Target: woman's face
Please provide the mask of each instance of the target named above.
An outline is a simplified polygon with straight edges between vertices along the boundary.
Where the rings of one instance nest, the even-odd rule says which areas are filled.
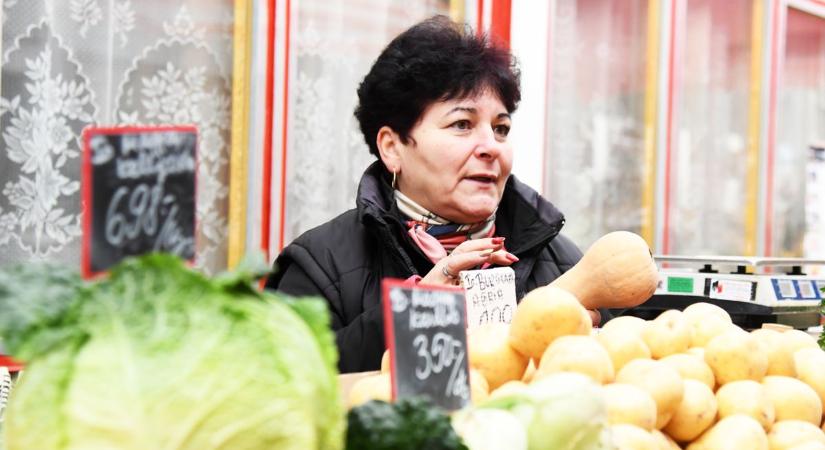
[[[457,223],[472,223],[485,220],[496,210],[512,167],[512,148],[507,139],[511,124],[511,117],[497,96],[486,89],[477,97],[436,102],[425,109],[419,122],[413,127],[407,144],[399,144],[398,189],[419,204],[435,214]]]

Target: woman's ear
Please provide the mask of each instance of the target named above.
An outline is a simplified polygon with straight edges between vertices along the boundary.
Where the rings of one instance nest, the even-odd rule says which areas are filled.
[[[382,161],[389,172],[400,172],[401,168],[401,152],[403,144],[399,135],[388,126],[384,126],[379,129],[376,138],[376,144]]]

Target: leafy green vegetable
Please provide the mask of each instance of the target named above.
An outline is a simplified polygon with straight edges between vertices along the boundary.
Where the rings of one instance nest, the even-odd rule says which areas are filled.
[[[77,321],[72,300],[80,294],[82,282],[78,273],[64,268],[37,263],[0,269],[0,333],[5,351],[22,359],[29,359],[34,355],[43,353],[56,344],[80,338],[77,330],[72,327],[63,327],[63,323]]]
[[[427,400],[420,398],[402,399],[392,404],[383,401],[373,400],[350,410],[348,417],[348,424],[346,450],[468,450],[452,427],[449,417],[440,410],[432,406]]]
[[[825,316],[825,288],[821,289],[823,299],[822,299],[821,303],[820,316]],[[823,329],[823,330],[820,334],[818,342],[820,346],[824,351],[825,349],[825,329]]]
[[[612,448],[608,431],[606,410],[600,386],[594,383],[589,377],[576,373],[558,372],[541,379],[513,394],[497,398],[484,403],[479,407],[502,409],[509,411],[519,419],[527,428],[528,450],[598,450]]]
[[[106,449],[233,450],[285,449],[342,449],[344,418],[335,368],[337,357],[324,303],[313,299],[289,300],[251,288],[252,276],[260,272],[248,269],[211,279],[186,268],[176,257],[154,254],[126,261],[114,269],[107,280],[88,284],[55,268],[39,266],[19,267],[0,272],[0,331],[11,354],[27,361],[26,376],[18,383],[10,402],[5,425],[6,450]]]
[[[508,411],[500,409],[482,408],[469,408],[453,414],[452,421],[453,426],[470,450],[528,450],[527,434],[526,429],[520,420]]]

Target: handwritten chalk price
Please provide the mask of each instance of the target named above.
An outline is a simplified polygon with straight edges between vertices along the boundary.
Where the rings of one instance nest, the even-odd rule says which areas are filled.
[[[393,398],[399,398],[423,395],[431,398],[434,403],[448,410],[460,409],[470,402],[465,313],[466,301],[462,290],[454,287],[438,287],[410,286],[399,280],[386,279],[383,283],[383,301],[386,342],[389,347]]]
[[[434,335],[431,342],[427,334],[419,334],[414,338],[413,343],[419,359],[414,372],[416,377],[423,381],[428,379],[433,374],[439,374],[447,368],[451,371],[444,391],[444,395],[469,398],[469,389],[465,374],[459,370],[465,358],[465,351],[462,343],[447,333],[439,332]]]
[[[126,257],[154,251],[168,252],[190,260],[195,257],[195,232],[197,149],[197,130],[193,127],[154,127],[88,128],[84,131],[83,198],[86,209],[83,218],[82,272],[87,277],[104,271]]]
[[[510,323],[516,308],[515,277],[514,271],[509,266],[490,269],[461,271],[460,277],[465,293],[467,304],[468,328],[491,323]]]

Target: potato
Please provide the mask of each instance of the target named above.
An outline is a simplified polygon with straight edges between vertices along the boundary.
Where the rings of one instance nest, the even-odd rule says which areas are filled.
[[[605,386],[603,390],[609,425],[628,424],[637,426],[651,432],[655,426],[657,417],[656,408],[656,403],[648,392],[632,384],[614,383]]]
[[[713,372],[703,359],[693,354],[686,353],[672,354],[660,360],[674,368],[679,372],[683,379],[693,379],[701,382],[707,385],[711,390],[715,389],[715,378]]]
[[[642,337],[650,350],[651,354],[654,359],[659,359],[669,355],[686,351],[690,347],[691,333],[690,328],[681,311],[675,310],[667,310],[662,313],[655,319],[650,322],[642,331]]]
[[[786,344],[786,347],[799,349],[804,348],[819,348],[816,338],[804,330],[792,329],[781,333],[780,333],[785,341],[791,345]]]
[[[665,434],[658,430],[651,430],[651,434],[656,442],[659,450],[682,450],[680,446],[671,438]]]
[[[717,411],[717,401],[712,390],[703,383],[692,379],[684,379],[684,394],[681,402],[670,420],[662,430],[676,441],[681,442],[692,441],[707,429],[715,422]]]
[[[782,351],[783,347],[781,333],[773,329],[761,328],[750,331],[751,335],[755,337],[762,347],[764,352],[768,357],[769,362],[768,366],[767,375],[777,375],[794,376],[793,368],[786,365],[787,360],[783,356]]]
[[[765,388],[761,383],[751,380],[740,380],[723,385],[716,393],[718,408],[718,418],[723,418],[737,414],[745,414],[758,421],[767,432],[775,422],[775,410]]]
[[[785,332],[779,333],[780,337],[779,342],[780,347],[779,354],[779,360],[776,362],[773,373],[768,373],[771,375],[797,376],[794,363],[794,354],[799,350],[805,348],[810,348],[819,349],[818,344],[814,338],[806,332],[799,330],[790,330]]]
[[[796,446],[813,441],[825,444],[825,435],[820,428],[807,422],[798,420],[785,420],[776,422],[768,434],[768,438],[771,450],[788,450]]]
[[[551,286],[545,286],[533,290],[526,295],[516,309],[510,328],[510,343],[517,351],[526,356],[536,359],[540,359],[549,345],[560,336],[571,335],[589,335],[592,328],[592,322],[586,310],[574,295],[562,289]]]
[[[807,442],[799,444],[789,448],[788,450],[825,450],[825,443],[818,441],[807,441]]]
[[[347,402],[347,407],[352,408],[358,406],[371,400],[382,400],[388,402],[392,400],[392,391],[390,373],[382,373],[365,377],[359,380],[353,384],[349,392]]]
[[[642,332],[649,324],[649,322],[637,317],[631,316],[621,316],[612,319],[605,323],[601,329],[603,333],[617,331],[626,334],[632,334],[641,337]]]
[[[659,361],[651,360],[635,359],[626,364],[619,372],[616,377],[616,382],[631,384],[641,388],[649,393],[656,403],[657,415],[656,428],[661,429],[666,425],[682,401],[684,390],[684,383],[677,371],[668,365]]]
[[[657,440],[647,431],[634,425],[624,424],[610,425],[612,440],[616,450],[659,450],[659,446]]]
[[[527,386],[524,382],[517,380],[506,382],[490,393],[489,398],[497,398],[507,396],[518,393],[523,391]]]
[[[685,449],[690,450],[769,450],[769,445],[766,433],[760,424],[749,416],[737,414],[722,419],[693,442]]]
[[[594,337],[588,336],[570,335],[557,338],[546,350],[541,359],[534,378],[539,379],[556,372],[578,372],[589,376],[598,383],[602,384],[612,382],[615,374],[610,356]]]
[[[693,355],[698,357],[703,360],[704,360],[705,351],[704,347],[690,347],[685,353]]]
[[[768,366],[768,356],[762,352],[762,348],[753,336],[737,328],[733,328],[715,337],[710,341],[705,349],[705,361],[713,371],[717,384],[721,386],[732,381],[747,379],[759,381],[765,376]]]
[[[536,371],[537,364],[536,364],[534,359],[530,358],[528,362],[528,365],[523,376],[521,381],[528,384],[532,382],[535,375]]]
[[[488,383],[481,372],[475,369],[471,368],[469,373],[470,379],[470,390],[472,403],[480,403],[487,399],[490,391]]]
[[[821,423],[823,410],[821,401],[814,390],[802,381],[794,378],[783,376],[766,376],[762,382],[770,399],[774,406],[776,414],[776,421],[791,420],[801,420],[809,422],[817,426]]]
[[[509,325],[500,323],[483,325],[473,329],[467,336],[468,341],[469,361],[470,366],[481,372],[487,381],[490,389],[494,390],[506,382],[513,380],[519,380],[523,377],[529,358],[516,351],[509,343]]]
[[[389,373],[391,369],[391,366],[389,356],[389,350],[385,350],[385,351],[382,356],[380,371],[382,373]]]
[[[651,352],[643,340],[639,335],[612,328],[608,330],[604,330],[596,335],[596,338],[599,342],[607,351],[610,356],[615,371],[619,370],[629,361],[635,359],[651,359]]]
[[[726,332],[732,323],[731,317],[725,310],[718,306],[710,303],[702,302],[697,302],[686,307],[683,312],[691,331],[691,347],[704,347],[713,338],[720,334]]]
[[[804,348],[794,352],[794,365],[797,378],[812,387],[819,397],[823,406],[823,411],[825,411],[825,351],[818,348]]]

